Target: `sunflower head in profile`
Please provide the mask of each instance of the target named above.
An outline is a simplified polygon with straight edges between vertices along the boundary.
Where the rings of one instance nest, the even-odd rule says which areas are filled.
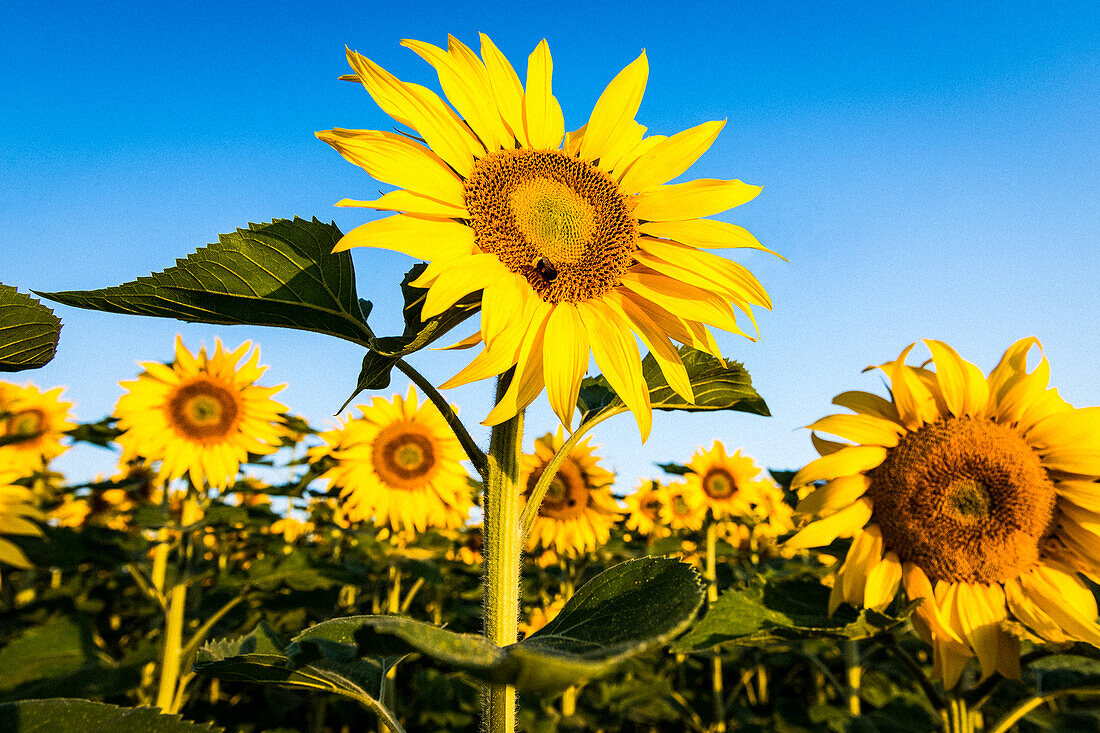
[[[496,425],[515,415],[546,389],[551,406],[563,424],[570,427],[581,381],[592,358],[637,420],[644,440],[651,427],[651,407],[636,339],[650,350],[673,390],[693,402],[692,386],[672,340],[720,356],[709,326],[740,334],[734,307],[752,318],[752,305],[771,308],[768,294],[746,267],[702,250],[710,248],[763,248],[744,228],[707,218],[754,199],[761,188],[734,180],[702,179],[673,184],[712,144],[725,122],[706,122],[671,136],[651,135],[635,120],[649,75],[645,52],[610,81],[585,125],[567,134],[561,106],[552,92],[552,58],[544,39],[528,57],[525,84],[491,40],[482,33],[480,55],[451,36],[446,49],[410,39],[402,43],[434,67],[447,101],[419,84],[404,82],[354,50],[346,53],[354,74],[381,109],[411,133],[340,129],[318,132],[317,136],[377,180],[399,188],[371,201],[342,200],[337,204],[400,213],[363,224],[345,235],[336,250],[365,246],[395,250],[430,263],[412,285],[424,289],[423,318],[442,313],[466,295],[481,292],[481,326],[473,342],[485,344],[478,357],[442,386],[452,387],[515,370],[515,378],[483,424]]]
[[[61,441],[66,431],[77,426],[68,419],[72,403],[60,400],[64,387],[58,387],[44,393],[32,384],[21,385],[0,381],[0,437],[4,440],[0,446],[0,472],[10,472],[22,477],[31,475],[44,469],[46,463],[68,449]]]
[[[761,470],[750,457],[742,455],[740,448],[731,456],[720,441],[715,441],[709,450],[700,448],[686,466],[692,471],[684,476],[689,490],[697,494],[697,500],[701,501],[716,519],[749,515],[761,492],[759,475]]]
[[[143,364],[145,371],[134,380],[120,383],[127,391],[118,401],[114,413],[123,432],[117,440],[123,449],[122,460],[161,461],[156,480],[164,483],[186,475],[197,489],[205,484],[221,489],[232,484],[248,454],[270,454],[278,448],[282,431],[282,416],[287,408],[271,397],[286,386],[264,387],[255,384],[267,367],[259,366],[259,348],[255,349],[239,367],[251,347],[248,341],[230,353],[217,340],[214,354],[208,355],[204,347],[194,356],[177,336],[174,361],[168,364],[149,362]]]
[[[419,406],[415,390],[411,386],[407,398],[396,395],[391,399],[375,397],[370,406],[360,405],[361,417],[350,419],[339,428],[319,434],[325,444],[309,450],[310,461],[315,462],[328,455],[337,463],[324,474],[341,493],[343,515],[352,522],[372,520],[397,532],[422,532],[429,528],[457,528],[466,523],[472,504],[467,474],[460,463],[466,456],[453,432],[437,409],[431,403]]]
[[[621,511],[611,490],[615,475],[601,467],[588,438],[574,447],[551,482],[541,504],[527,542],[529,551],[539,546],[559,556],[574,557],[590,553],[608,541],[611,527],[617,522]],[[542,476],[547,465],[564,443],[563,431],[559,428],[555,433],[548,433],[534,441],[534,454],[525,454],[521,461],[519,483],[526,499]]]
[[[642,479],[634,492],[625,496],[622,500],[626,508],[625,521],[626,529],[647,537],[665,532],[666,528],[661,522],[660,511],[665,499],[665,495],[661,485],[658,481],[650,479]]]
[[[702,529],[707,516],[708,507],[700,492],[692,489],[683,480],[666,485],[663,492],[663,502],[660,507],[659,512],[660,521],[674,531],[688,530],[690,531]]]
[[[863,392],[842,392],[833,402],[856,413],[828,416],[807,427],[850,442],[816,441],[822,455],[795,474],[793,486],[827,482],[799,503],[798,512],[820,518],[801,529],[787,544],[793,548],[824,546],[838,537],[852,537],[851,546],[836,579],[829,606],[834,609],[841,603],[880,609],[891,603],[900,587],[909,600],[923,599],[915,614],[915,627],[933,647],[935,670],[947,687],[955,687],[968,659],[976,656],[985,678],[995,672],[1019,678],[1019,641],[1009,628],[1028,630],[1033,639],[1054,642],[1078,640],[1100,645],[1096,600],[1080,576],[1100,577],[1100,407],[1075,409],[1048,386],[1049,365],[1044,356],[1033,371],[1027,372],[1028,353],[1038,340],[1029,337],[1012,345],[988,377],[943,342],[926,340],[934,369],[906,365],[912,344],[894,361],[879,366],[890,381],[890,399]]]
[[[0,470],[0,565],[7,565],[19,568],[31,568],[31,564],[21,549],[4,536],[37,536],[43,534],[35,520],[41,521],[45,518],[36,506],[33,492],[29,489],[13,483],[21,477],[20,473],[12,471],[6,472]]]

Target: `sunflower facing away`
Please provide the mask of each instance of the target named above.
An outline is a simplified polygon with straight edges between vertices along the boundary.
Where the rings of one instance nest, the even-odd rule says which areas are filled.
[[[1034,337],[1014,343],[988,377],[943,342],[926,340],[935,369],[905,365],[912,344],[895,360],[879,367],[891,381],[892,400],[863,392],[842,392],[833,402],[857,413],[824,417],[808,427],[852,442],[816,441],[823,455],[800,470],[792,482],[796,487],[822,480],[828,482],[800,502],[798,512],[824,517],[802,528],[787,544],[794,549],[826,545],[838,537],[852,537],[851,547],[839,571],[830,600],[831,610],[842,602],[880,610],[890,603],[900,587],[910,600],[924,599],[916,611],[915,627],[933,647],[935,671],[949,688],[956,685],[968,658],[978,657],[984,679],[994,672],[1019,678],[1019,635],[1054,642],[1081,640],[1100,646],[1096,601],[1080,575],[1100,581],[1100,407],[1075,409],[1048,387],[1049,365],[1045,358],[1029,374],[1026,362]]]
[[[761,189],[737,180],[702,179],[673,184],[711,145],[725,122],[707,122],[671,136],[651,135],[636,120],[649,69],[644,52],[609,83],[584,126],[566,134],[561,107],[551,91],[552,60],[545,40],[529,55],[525,88],[510,63],[485,35],[481,35],[481,56],[451,36],[446,50],[417,40],[402,42],[434,67],[451,107],[426,87],[402,81],[354,50],[346,53],[354,74],[384,112],[416,134],[340,129],[318,132],[317,136],[376,179],[400,188],[371,201],[342,200],[339,204],[399,213],[356,227],[338,243],[337,252],[364,245],[394,250],[431,263],[413,285],[426,289],[423,318],[442,313],[465,295],[481,291],[481,329],[468,344],[484,343],[484,349],[443,387],[453,387],[517,369],[509,387],[483,424],[496,425],[515,415],[546,389],[550,404],[564,425],[570,427],[580,385],[591,357],[637,419],[643,440],[650,431],[651,411],[636,336],[650,349],[672,389],[692,402],[692,387],[672,340],[721,356],[707,325],[740,334],[732,304],[752,318],[751,305],[771,306],[767,292],[745,267],[700,249],[739,247],[764,249],[747,230],[707,218],[753,199]]]
[[[574,557],[592,552],[608,541],[611,529],[618,520],[621,511],[611,491],[615,475],[601,467],[588,438],[576,445],[551,482],[541,504],[527,541],[529,551],[539,546],[559,555]],[[522,456],[519,481],[526,498],[542,475],[547,464],[564,443],[563,431],[559,428],[555,433],[549,433],[535,440],[535,453]]]
[[[14,544],[5,538],[5,535],[37,536],[42,534],[41,529],[32,520],[44,519],[34,504],[34,498],[31,490],[14,484],[15,480],[21,477],[17,472],[0,472],[0,563],[20,568],[30,568],[31,564],[22,551]]]
[[[686,466],[693,471],[684,476],[689,491],[697,493],[697,499],[701,500],[716,518],[721,518],[748,515],[751,510],[751,504],[757,502],[761,493],[759,477],[761,470],[750,457],[741,455],[740,449],[730,456],[721,441],[714,441],[710,450],[700,448]]]
[[[62,386],[43,392],[30,383],[24,386],[0,381],[0,436],[6,440],[0,447],[0,472],[11,472],[21,476],[27,476],[43,469],[45,463],[63,453],[68,448],[60,443],[65,431],[76,427],[68,418],[72,403],[61,401]]]
[[[195,356],[183,345],[182,338],[177,336],[174,362],[167,364],[149,361],[141,365],[146,369],[136,380],[119,383],[128,391],[118,401],[114,413],[123,432],[117,440],[123,449],[122,462],[141,458],[147,461],[161,461],[156,480],[164,482],[187,475],[194,486],[201,489],[205,482],[216,489],[230,486],[249,453],[264,455],[277,450],[282,432],[282,414],[288,409],[271,397],[286,386],[264,387],[254,384],[267,368],[259,366],[259,348],[254,350],[243,365],[237,366],[250,349],[248,341],[231,352],[225,351],[219,339],[213,355],[208,355],[204,346]]]
[[[388,524],[393,530],[422,532],[429,527],[456,528],[465,524],[472,506],[467,472],[460,464],[465,455],[456,437],[437,409],[429,403],[419,406],[415,390],[411,386],[407,398],[396,395],[391,399],[375,397],[370,406],[360,405],[361,417],[350,419],[342,427],[319,434],[325,445],[309,449],[310,460],[315,462],[328,455],[338,462],[322,476],[341,489],[344,515],[351,521],[373,520],[380,525]]]

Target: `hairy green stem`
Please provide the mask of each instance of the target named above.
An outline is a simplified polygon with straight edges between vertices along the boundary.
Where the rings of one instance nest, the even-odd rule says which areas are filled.
[[[518,480],[523,424],[522,411],[513,418],[492,428],[485,493],[484,526],[484,567],[485,571],[484,626],[485,636],[500,647],[515,643],[518,635],[519,589],[522,537],[519,519],[519,493]],[[516,702],[515,689],[512,685],[488,684],[482,699],[483,729],[489,733],[514,733],[516,726]],[[502,397],[506,388],[505,380],[499,379],[497,386],[497,402]]]
[[[712,517],[707,520],[705,545],[706,553],[706,561],[704,575],[708,585],[707,589],[708,607],[717,601],[718,597],[716,550],[717,546],[717,521]],[[713,729],[719,733],[726,731],[723,670],[720,649],[715,646],[711,673],[712,693],[714,713],[714,725]]]
[[[178,704],[177,688],[180,679],[183,645],[183,632],[185,621],[187,586],[188,579],[185,572],[177,574],[167,594],[167,609],[163,652],[158,690],[155,704],[162,712],[176,713]],[[190,491],[184,500],[180,524],[183,537],[180,544],[181,566],[185,564],[184,556],[189,544],[187,537],[188,528],[200,519],[200,510],[197,497]]]

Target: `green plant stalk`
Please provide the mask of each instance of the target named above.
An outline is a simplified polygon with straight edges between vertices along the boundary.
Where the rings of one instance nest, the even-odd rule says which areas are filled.
[[[1020,704],[1009,713],[992,728],[989,733],[1007,733],[1020,720],[1030,712],[1041,705],[1060,697],[1070,696],[1091,697],[1100,696],[1100,687],[1081,686],[1062,689],[1028,699]]]
[[[166,713],[176,713],[177,687],[180,677],[181,668],[187,587],[187,579],[182,572],[175,578],[167,595],[168,601],[163,652],[161,662],[161,671],[155,705]],[[199,519],[199,507],[197,497],[190,491],[182,504],[181,531],[186,532],[188,527]],[[187,551],[188,541],[182,540],[180,546],[181,555]]]
[[[846,666],[846,694],[848,710],[854,716],[861,716],[860,688],[861,687],[862,667],[858,641],[846,640],[842,644]]]
[[[947,700],[942,714],[944,719],[944,733],[974,733],[975,729],[973,716],[963,695],[951,694]]]
[[[500,647],[517,642],[518,635],[519,589],[522,536],[520,523],[518,478],[523,427],[523,412],[492,429],[487,467],[484,519],[484,566],[485,572],[484,629],[485,637]],[[488,684],[482,697],[483,729],[489,733],[514,733],[516,726],[516,695],[514,685]],[[497,385],[497,402],[503,395],[507,385],[503,379],[499,379]]]
[[[708,606],[716,602],[718,598],[716,551],[717,541],[717,521],[711,516],[707,521],[705,547],[706,553],[705,578],[708,584],[707,590]],[[715,655],[712,660],[712,672],[711,676],[714,713],[714,730],[720,733],[726,731],[725,712],[725,706],[723,694],[724,688],[722,661],[719,648],[715,647]]]

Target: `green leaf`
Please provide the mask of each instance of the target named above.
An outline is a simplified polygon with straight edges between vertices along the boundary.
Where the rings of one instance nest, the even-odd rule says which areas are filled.
[[[871,637],[903,624],[917,604],[911,604],[897,617],[869,609],[853,609],[845,604],[830,617],[827,613],[829,591],[815,576],[804,576],[784,579],[758,578],[749,588],[727,591],[710,606],[704,618],[673,645],[676,652],[708,652],[716,646],[725,644],[761,646],[784,640],[815,638],[844,639],[854,640]]]
[[[7,691],[29,682],[71,674],[87,666],[99,666],[100,657],[92,641],[92,630],[88,621],[59,615],[41,626],[32,627],[0,650],[0,669],[6,670],[0,677],[0,691]]]
[[[679,351],[694,391],[695,403],[689,403],[675,393],[668,384],[652,354],[648,354],[642,361],[643,376],[649,388],[650,400],[653,408],[663,410],[701,411],[734,410],[770,417],[770,412],[765,402],[752,386],[750,375],[739,362],[729,361],[723,362],[704,352],[681,345]],[[583,380],[578,402],[583,421],[588,421],[609,410],[624,410],[625,406],[602,375]]]
[[[89,731],[108,731],[112,733],[215,733],[222,730],[209,724],[186,721],[176,714],[163,714],[158,709],[149,707],[127,708],[79,699],[54,698],[0,704],[0,730],[12,733],[85,733]]]
[[[682,464],[672,462],[661,464],[662,463],[655,464],[666,473],[673,475],[682,476],[694,473],[693,470]]]
[[[59,338],[61,323],[49,308],[45,307],[36,299],[18,292],[14,287],[0,284],[0,372],[13,372],[42,367],[54,358]]]
[[[75,441],[88,443],[102,447],[107,448],[123,431],[113,426],[117,419],[113,417],[106,417],[95,423],[82,423],[65,433]]]
[[[117,313],[176,318],[190,322],[276,326],[316,331],[368,346],[373,337],[357,297],[350,253],[330,253],[343,234],[335,225],[296,218],[292,220],[278,219],[220,236],[218,242],[207,245],[163,271],[117,286],[94,290],[38,293],[43,297],[71,306]]]
[[[600,574],[580,588],[551,623],[524,641],[501,648],[478,635],[456,633],[427,623],[395,616],[356,616],[324,622],[298,635],[287,650],[292,664],[310,662],[320,655],[339,661],[366,656],[390,656],[418,652],[489,682],[515,684],[519,689],[547,693],[611,673],[623,661],[663,645],[689,625],[702,602],[703,594],[696,571],[690,566],[671,558],[646,557],[621,563]]]

